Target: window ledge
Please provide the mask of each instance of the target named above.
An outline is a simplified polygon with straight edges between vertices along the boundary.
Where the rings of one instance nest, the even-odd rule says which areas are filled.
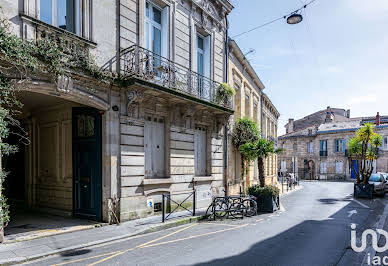
[[[94,48],[97,47],[97,43],[73,33],[46,23],[36,18],[30,16],[23,13],[19,13],[19,17],[20,16],[22,20],[26,20],[37,25],[41,26],[60,34],[66,35],[70,38],[83,42],[88,45]]]
[[[164,184],[169,184],[174,183],[174,180],[171,178],[146,178],[143,180],[143,184],[145,185],[149,185]]]
[[[213,181],[214,179],[214,177],[210,176],[195,176],[193,179],[194,182],[200,182]]]

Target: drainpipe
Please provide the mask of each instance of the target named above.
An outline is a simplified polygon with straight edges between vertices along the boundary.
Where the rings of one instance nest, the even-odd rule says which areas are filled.
[[[228,161],[229,157],[228,152],[228,126],[227,123],[224,127],[224,144],[225,142],[224,149],[224,180],[225,194],[229,196],[228,181]],[[225,16],[226,24],[226,30],[225,51],[225,77],[225,82],[228,83],[228,52],[229,54],[228,45],[229,38],[228,35],[228,29],[229,25],[227,16]]]
[[[260,104],[260,127],[261,137],[263,137],[263,93],[261,93]]]

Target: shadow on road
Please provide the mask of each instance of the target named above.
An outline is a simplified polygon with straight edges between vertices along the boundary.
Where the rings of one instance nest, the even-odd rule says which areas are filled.
[[[367,224],[371,224],[382,211],[384,207],[380,201],[380,207],[375,211],[370,212],[370,209],[362,208],[355,203],[345,199],[341,200],[330,198],[317,200],[323,205],[330,204],[334,204],[338,201],[349,201],[349,203],[327,219],[323,220],[306,220],[293,227],[274,236],[258,242],[253,245],[246,251],[237,255],[214,260],[197,265],[337,265],[343,255],[350,247],[350,224],[356,222],[359,234]],[[356,208],[359,210],[357,215],[349,218],[348,211]],[[360,261],[362,253],[354,253],[353,260]],[[374,217],[369,217],[371,212]],[[319,211],[320,206],[316,205]]]

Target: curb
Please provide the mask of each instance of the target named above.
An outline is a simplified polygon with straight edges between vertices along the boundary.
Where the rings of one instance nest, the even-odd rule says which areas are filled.
[[[299,185],[298,187],[292,190],[287,191],[282,194],[280,194],[280,198],[281,198],[288,195],[292,193],[300,190],[304,188],[304,187],[303,185]]]
[[[62,231],[61,231],[46,235],[42,235],[34,237],[33,237],[29,239],[12,240],[1,243],[3,244],[7,244],[5,245],[17,243],[34,240],[52,236],[54,236],[71,233],[75,232],[84,231],[96,228],[104,227],[110,225],[107,223],[97,223],[95,224],[94,224],[89,227],[82,228],[74,230]],[[1,266],[1,262],[0,260],[0,264]]]
[[[148,228],[137,232],[115,237],[107,238],[103,240],[93,241],[85,244],[81,244],[59,249],[47,252],[24,257],[17,257],[9,259],[4,260],[0,260],[0,265],[10,265],[22,263],[33,260],[62,253],[76,250],[98,245],[119,240],[125,239],[131,237],[159,231],[175,227],[182,225],[191,223],[195,223],[205,218],[205,214],[201,216],[193,217],[181,219],[170,223]]]
[[[361,265],[371,265],[367,263],[367,259],[369,253],[370,257],[371,258],[372,258],[376,255],[376,251],[371,245],[371,243],[369,243],[369,244],[366,251]],[[380,218],[377,224],[376,229],[383,229],[385,222],[388,216],[388,204],[387,204],[384,209],[383,213]],[[381,234],[377,233],[378,235],[377,243],[380,239],[381,238]]]

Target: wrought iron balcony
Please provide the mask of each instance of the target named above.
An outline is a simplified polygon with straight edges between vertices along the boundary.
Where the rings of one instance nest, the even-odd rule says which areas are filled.
[[[182,94],[183,95],[193,96],[197,99],[222,107],[232,110],[233,108],[233,104],[232,97],[226,96],[219,83],[190,70],[187,68],[181,65],[171,61],[153,52],[136,45],[134,45],[122,51],[120,55],[120,74],[124,77],[130,78],[135,77],[166,88]]]
[[[327,157],[328,156],[328,152],[326,151],[320,151],[320,156],[323,157]]]

